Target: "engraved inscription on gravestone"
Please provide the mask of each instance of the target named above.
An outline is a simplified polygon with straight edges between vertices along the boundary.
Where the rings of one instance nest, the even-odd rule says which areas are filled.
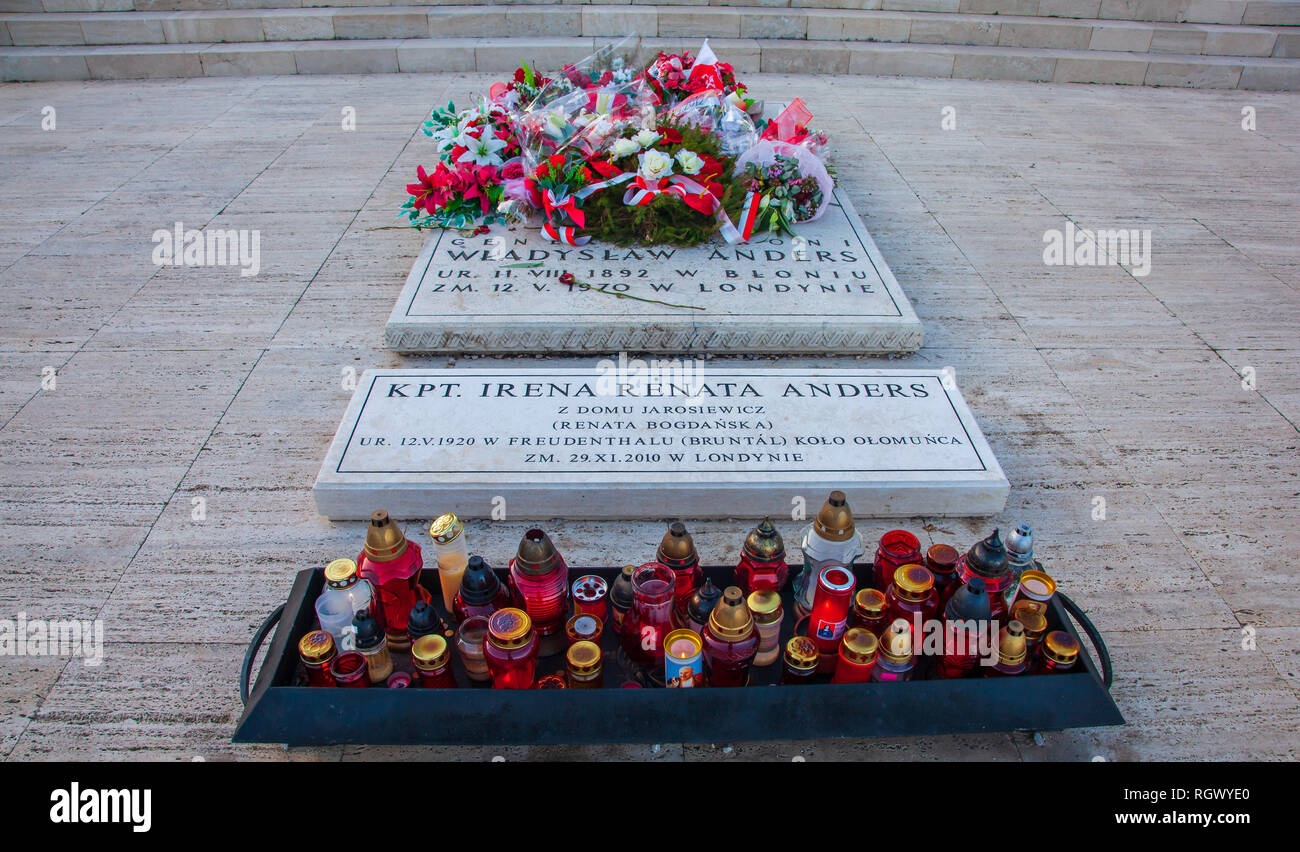
[[[425,517],[451,510],[468,517],[486,517],[501,499],[510,518],[552,518],[752,517],[788,515],[796,497],[812,505],[833,488],[846,490],[861,516],[990,515],[1003,509],[1010,485],[958,390],[937,370],[729,368],[688,367],[690,373],[628,377],[612,359],[594,368],[425,369],[368,371],[362,378],[317,478],[315,496],[320,513],[335,518],[362,518],[381,506],[400,516]]]
[[[575,247],[548,242],[534,229],[502,229],[472,237],[445,230],[429,235],[386,326],[386,345],[398,351],[530,352],[803,353],[877,354],[916,351],[923,341],[920,322],[850,202],[837,191],[823,218],[800,227],[798,236],[761,234],[744,244],[728,245],[720,241],[693,248],[618,246],[596,243]],[[567,271],[581,283],[569,286],[559,281]]]

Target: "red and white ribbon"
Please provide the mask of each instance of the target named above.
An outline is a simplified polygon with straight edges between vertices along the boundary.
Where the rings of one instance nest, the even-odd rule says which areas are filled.
[[[585,215],[578,205],[581,196],[568,194],[563,189],[557,194],[554,189],[543,189],[542,196],[543,207],[548,223],[554,220],[556,211],[561,211],[567,214],[578,228],[585,226]]]
[[[694,209],[707,214],[713,213],[720,207],[720,201],[701,184],[684,175],[676,175],[656,180],[650,180],[638,175],[624,195],[624,203],[629,206],[641,206],[651,203],[656,196],[663,194],[675,196],[682,199]]]
[[[753,233],[762,198],[754,192],[749,192],[742,206],[739,229],[731,221],[723,208],[719,207],[717,213],[721,233],[729,244],[747,242]]]
[[[592,237],[585,235],[579,236],[576,228],[565,226],[556,226],[549,222],[542,224],[541,232],[543,236],[554,242],[559,242],[576,247],[586,245]]]

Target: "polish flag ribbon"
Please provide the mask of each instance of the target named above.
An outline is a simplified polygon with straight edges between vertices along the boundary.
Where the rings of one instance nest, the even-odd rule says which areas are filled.
[[[719,207],[716,214],[720,227],[720,232],[729,244],[745,243],[752,236],[761,204],[762,197],[751,191],[746,197],[742,205],[739,228],[731,221],[725,210]]]
[[[679,197],[689,206],[702,213],[713,214],[720,206],[720,201],[707,188],[696,181],[684,175],[676,175],[656,180],[648,180],[643,176],[637,175],[624,195],[624,203],[629,206],[641,206],[651,203],[656,196],[663,194]]]
[[[564,190],[556,191],[548,188],[543,190],[542,195],[543,208],[548,222],[553,221],[556,211],[561,211],[567,214],[579,229],[585,225],[585,215],[578,205],[579,196],[569,194]]]
[[[565,226],[556,226],[549,222],[542,224],[541,235],[554,242],[559,242],[576,247],[586,245],[592,237],[585,235],[579,236],[576,228]]]

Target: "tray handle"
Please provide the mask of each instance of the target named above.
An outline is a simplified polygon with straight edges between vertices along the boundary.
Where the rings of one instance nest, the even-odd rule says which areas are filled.
[[[1067,611],[1082,628],[1089,638],[1097,652],[1099,661],[1102,671],[1104,687],[1109,691],[1113,681],[1113,671],[1111,658],[1107,646],[1096,627],[1077,604],[1058,589],[1056,594]]]
[[[244,655],[240,671],[239,690],[242,704],[247,705],[249,698],[249,686],[252,666],[258,651],[266,638],[278,623],[285,609],[286,604],[280,604],[266,618],[255,633]]]

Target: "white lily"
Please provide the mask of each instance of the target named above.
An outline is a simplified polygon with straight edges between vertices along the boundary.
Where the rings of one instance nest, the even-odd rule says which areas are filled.
[[[506,148],[506,141],[496,136],[489,129],[485,129],[482,136],[478,138],[466,135],[456,141],[467,149],[458,159],[458,162],[467,162],[479,165],[500,165],[505,161],[496,153]]]

